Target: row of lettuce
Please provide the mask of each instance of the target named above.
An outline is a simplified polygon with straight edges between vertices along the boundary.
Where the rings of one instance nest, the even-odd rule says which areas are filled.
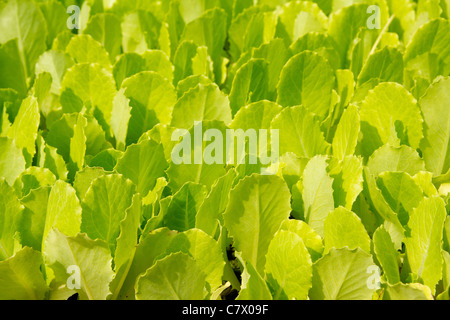
[[[268,299],[449,299],[450,277],[450,221],[448,217],[450,184],[450,26],[448,1],[397,0],[351,1],[216,0],[132,1],[9,0],[0,3],[0,161],[0,299],[66,299],[77,293],[79,299]],[[221,164],[173,163],[171,154],[178,142],[170,139],[178,128],[195,135],[194,123],[202,124],[202,133],[212,129],[226,137],[226,130],[279,130],[279,161],[268,168],[263,163]],[[227,152],[206,139],[201,144],[202,153],[214,151],[217,158]]]

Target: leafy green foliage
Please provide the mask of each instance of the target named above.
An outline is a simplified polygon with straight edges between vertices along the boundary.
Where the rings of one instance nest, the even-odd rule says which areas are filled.
[[[324,256],[313,265],[313,285],[310,294],[311,299],[316,300],[370,300],[375,289],[367,287],[367,270],[373,263],[371,256],[360,249],[350,250],[348,248],[336,249],[333,248],[329,253]]]
[[[381,299],[385,300],[448,299],[450,291],[450,40],[449,1],[375,0],[293,0],[197,0],[127,1],[3,0],[0,9],[0,299],[66,299],[75,295],[80,299],[256,299]],[[232,161],[238,150],[229,142],[221,144],[231,133],[244,132],[242,162]],[[67,6],[77,4],[82,8],[78,28],[68,28],[77,18],[67,13]],[[265,142],[253,148],[252,132],[269,132]],[[368,14],[370,5],[378,5],[379,15]],[[272,163],[262,163],[272,153]]]

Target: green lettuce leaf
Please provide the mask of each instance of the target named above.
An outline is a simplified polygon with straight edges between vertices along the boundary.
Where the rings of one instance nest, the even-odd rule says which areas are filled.
[[[395,285],[388,285],[383,296],[383,300],[403,300],[401,301],[410,300],[434,300],[430,289],[426,286],[419,283],[413,283],[407,284],[399,283]]]
[[[165,159],[163,148],[160,144],[150,140],[145,140],[135,145],[129,146],[123,156],[119,159],[115,169],[118,173],[122,174],[127,178],[133,181],[141,195],[145,197],[151,189],[155,186],[157,178],[164,176],[164,171],[168,165]]]
[[[322,239],[308,224],[303,221],[299,220],[294,220],[291,219],[283,221],[280,230],[290,231],[296,234],[301,238],[307,249],[310,255],[313,263],[321,257],[324,250],[324,247]]]
[[[440,19],[436,19],[425,24],[417,30],[407,47],[404,57],[405,64],[407,69],[412,70],[413,74],[420,74],[430,81],[434,80],[439,74],[448,75],[450,60],[450,32],[450,24],[448,20]]]
[[[225,11],[220,8],[216,8],[205,11],[199,18],[187,23],[181,36],[182,40],[187,39],[191,40],[198,46],[206,46],[208,49],[208,53],[213,61],[215,78],[217,83],[221,83],[222,75],[222,70],[221,66],[222,60],[221,53],[226,39],[227,17]]]
[[[167,211],[164,215],[163,220],[164,225],[172,230],[176,230],[182,232],[191,229],[195,227],[196,216],[200,206],[203,202],[207,194],[207,190],[205,186],[198,184],[188,182],[176,193],[173,196],[167,209]]]
[[[310,289],[312,285],[312,265],[311,258],[305,245],[301,238],[295,233],[290,231],[280,230],[275,235],[270,243],[266,257],[265,271],[268,284],[273,294],[274,300],[287,299],[306,300]]]
[[[153,266],[157,259],[166,252],[166,250],[171,241],[178,233],[170,230],[166,228],[162,228],[154,231],[148,234],[143,234],[136,248],[131,265],[118,295],[118,299],[129,300],[135,299],[135,283],[138,276],[144,274],[146,270]]]
[[[278,129],[280,133],[280,155],[283,155],[288,152],[291,152],[300,157],[312,158],[314,156],[327,153],[329,146],[320,130],[320,126],[318,121],[314,117],[306,108],[298,106],[300,107],[286,108],[274,118],[271,125],[271,129]]]
[[[268,69],[269,65],[264,59],[251,59],[240,68],[238,70],[234,78],[232,88],[230,94],[230,104],[233,114],[237,113],[239,109],[248,104],[262,100],[272,100],[274,96],[274,92],[269,92],[269,78]]]
[[[377,259],[383,268],[384,274],[389,284],[394,285],[400,282],[399,266],[398,261],[398,256],[399,254],[395,248],[390,236],[383,226],[382,226],[376,230],[373,236],[374,251],[376,255]]]
[[[172,253],[182,252],[192,257],[195,261],[198,267],[203,271],[206,276],[206,281],[210,286],[210,290],[212,291],[221,286],[225,263],[219,243],[201,230],[193,228],[175,236],[167,248],[165,254],[169,255]]]
[[[130,207],[135,187],[132,182],[121,175],[114,174],[100,177],[93,181],[84,198],[82,204],[82,216],[81,231],[86,233],[92,239],[100,239],[104,241],[109,245],[111,252],[115,252],[116,244],[120,231],[120,223],[125,217],[125,210]]]
[[[4,261],[0,261],[0,300],[42,300],[45,298],[49,288],[48,287],[41,272],[42,258],[40,253],[30,248],[24,248],[16,253],[14,256]]]
[[[26,164],[24,157],[21,150],[15,144],[13,140],[4,137],[0,137],[0,173],[2,177],[6,180],[8,184],[12,185],[16,179],[25,168]]]
[[[191,257],[182,253],[174,253],[159,261],[152,267],[148,269],[146,273],[138,278],[136,285],[136,298],[139,300],[203,300],[205,297],[206,276]]]
[[[272,295],[265,280],[261,276],[250,263],[247,263],[245,268],[242,274],[242,284],[241,289],[238,296],[235,300],[272,300]]]
[[[16,38],[18,42],[19,54],[26,79],[34,74],[35,64],[41,54],[45,51],[48,31],[46,22],[41,11],[34,1],[30,0],[10,0],[1,8],[0,15],[0,27],[3,31],[0,36],[0,44]]]
[[[87,107],[87,108],[91,110],[97,109],[102,113],[102,117],[109,123],[111,116],[113,101],[116,94],[116,90],[114,80],[111,73],[98,64],[86,63],[82,63],[74,66],[66,72],[62,82],[62,90],[67,89],[71,89],[75,95],[79,97]]]
[[[404,145],[398,147],[389,145],[384,145],[373,153],[371,157],[369,158],[367,166],[370,169],[371,173],[377,176],[384,172],[404,172],[410,175],[414,175],[422,171],[425,171],[425,164],[423,160],[419,155],[416,150]]]
[[[303,175],[303,198],[305,213],[305,220],[319,235],[323,236],[324,230],[324,222],[329,213],[334,210],[335,206],[334,207],[333,191],[332,187],[333,179],[328,175],[326,157],[322,156],[317,156],[311,159],[305,168]]]
[[[199,84],[199,85],[185,93],[177,102],[174,107],[171,126],[178,128],[190,129],[196,122],[202,121],[213,120],[223,121],[226,125],[231,122],[231,111],[228,97],[222,93],[218,87],[214,84],[206,85]]]
[[[131,144],[137,142],[143,133],[153,128],[158,123],[169,124],[171,120],[171,116],[173,108],[176,102],[176,91],[172,84],[161,75],[152,71],[143,71],[127,79],[122,83],[122,87],[125,88],[125,96],[130,100],[131,112],[131,117],[128,125],[127,144]],[[142,90],[142,86],[148,88],[148,90]]]
[[[303,105],[311,112],[322,118],[326,117],[332,105],[332,91],[335,85],[335,77],[332,69],[327,61],[316,53],[306,51],[291,58],[287,63],[283,69],[280,76],[280,80],[278,84],[278,103],[283,106],[290,106]]]
[[[11,40],[0,44],[0,73],[0,88],[11,88],[17,91],[21,96],[25,96],[27,91],[26,72],[20,56],[18,40],[15,38]]]
[[[368,282],[370,274],[367,272],[368,268],[374,265],[371,256],[360,249],[350,250],[347,247],[342,249],[331,249],[329,253],[319,260],[313,266],[313,285],[309,295],[312,300],[371,300],[375,289],[369,289]]]
[[[227,174],[217,180],[217,182],[212,186],[211,190],[198,209],[196,216],[195,227],[214,237],[219,229],[219,222],[223,224],[223,218],[222,214],[225,212],[229,199],[230,193],[237,175],[236,170],[230,170]]]
[[[35,145],[40,119],[38,104],[36,98],[30,96],[23,101],[13,124],[8,131],[8,137],[12,139],[15,143],[15,145],[21,149],[25,149],[25,156],[28,163],[35,154],[36,149]]]
[[[438,79],[427,91],[425,95],[421,98],[419,103],[424,117],[425,125],[424,139],[421,144],[421,148],[427,169],[437,175],[446,174],[450,169],[450,117],[445,108],[445,101],[449,101],[450,78]]]
[[[382,82],[396,82],[402,84],[403,80],[403,57],[401,53],[397,48],[386,47],[369,56],[366,62],[358,76],[358,86],[363,86],[370,81],[372,88]]]
[[[424,199],[413,212],[408,225],[411,230],[411,235],[405,241],[408,262],[412,272],[423,281],[424,284],[430,288],[432,293],[435,294],[435,287],[442,276],[442,259],[441,252],[444,223],[446,216],[445,203],[441,198],[433,197],[434,198]]]
[[[151,48],[155,47],[158,42],[159,35],[161,27],[161,23],[155,17],[151,12],[142,10],[136,10],[134,11],[125,13],[123,16],[121,25],[122,33],[122,43],[123,51],[127,53],[129,52],[142,53]]]
[[[122,40],[122,33],[120,19],[116,15],[109,13],[98,13],[90,18],[82,33],[90,35],[94,39],[101,43],[102,45],[108,53],[112,63],[115,59],[121,52]]]
[[[114,262],[115,276],[110,285],[110,289],[112,293],[111,299],[116,299],[121,290],[133,262],[138,242],[138,230],[140,226],[140,221],[142,213],[142,200],[140,194],[135,194],[133,197],[131,206],[126,209],[126,213],[124,218],[120,223],[120,233],[117,239],[116,250],[114,256]]]
[[[423,137],[423,120],[417,102],[411,94],[403,87],[396,83],[381,83],[370,92],[360,106],[361,126],[361,130],[363,135],[362,146],[362,151],[364,156],[369,157],[377,149],[388,142],[394,128],[402,143],[411,147],[417,149]],[[393,103],[396,107],[392,108]]]
[[[354,156],[347,156],[342,161],[338,161],[334,158],[331,159],[328,169],[328,173],[333,180],[334,199],[335,205],[344,207],[350,210],[352,207],[358,196],[363,190],[363,167],[361,158]]]
[[[107,69],[111,68],[111,66],[108,53],[102,45],[102,44],[97,41],[89,35],[80,35],[80,36],[72,38],[66,48],[66,52],[70,55],[75,62],[79,64],[86,63],[96,63]]]
[[[271,239],[279,228],[283,220],[287,219],[291,210],[290,205],[290,194],[283,180],[274,176],[270,176],[252,175],[241,180],[235,188],[231,191],[228,205],[224,215],[225,227],[229,230],[229,235],[233,238],[236,249],[242,253],[242,258],[247,262],[251,263],[261,274],[264,268],[266,258],[265,258]],[[248,221],[242,224],[241,221]]]
[[[299,38],[307,33],[320,33],[326,31],[328,27],[328,17],[322,12],[317,4],[311,1],[299,1],[297,2],[287,2],[282,8],[282,12],[279,18],[284,30],[283,31],[287,33],[291,42],[295,42]],[[282,28],[279,25],[278,28]]]
[[[51,230],[56,228],[63,234],[67,236],[74,236],[80,232],[80,228],[82,215],[82,211],[79,199],[77,197],[75,189],[69,184],[60,180],[59,180],[53,186],[48,199],[47,212],[45,218],[45,225],[42,237],[42,248],[44,251],[44,246],[48,235]]]
[[[409,219],[409,215],[420,203],[424,197],[423,192],[421,189],[407,173],[401,172],[386,172],[381,174],[377,182],[378,185],[382,192],[384,197],[394,211],[398,213],[399,218],[403,225],[406,225]]]
[[[20,201],[24,208],[24,210],[18,218],[18,229],[20,233],[21,240],[23,245],[33,248],[34,250],[41,251],[42,247],[42,239],[46,220],[48,201],[51,190],[51,187],[42,187],[40,188],[31,190],[28,194],[20,200]]]
[[[346,156],[353,155],[357,144],[358,138],[360,131],[360,118],[357,107],[351,104],[344,112],[342,116],[336,131],[333,141],[332,145],[333,151],[333,155],[340,160],[343,160]]]
[[[55,94],[59,94],[61,90],[61,84],[67,69],[73,65],[73,62],[69,56],[65,52],[53,50],[49,50],[42,54],[36,64],[36,74],[38,75],[43,72],[47,72],[51,74],[52,81],[51,88],[51,93]]]
[[[84,234],[79,234],[74,237],[68,237],[56,230],[51,230],[48,235],[45,246],[44,253],[44,260],[46,264],[51,267],[55,275],[55,281],[64,285],[71,282],[69,271],[73,268],[76,282],[78,276],[81,283],[70,283],[79,286],[73,291],[79,294],[79,299],[84,300],[105,300],[109,293],[109,284],[112,280],[114,276],[111,265],[112,260],[108,246],[105,242],[98,240],[94,241],[90,239]]]
[[[15,251],[15,237],[20,217],[24,209],[14,192],[14,189],[8,185],[4,179],[0,179],[0,197],[2,205],[0,208],[1,229],[0,230],[0,261],[5,260],[13,255]]]
[[[189,131],[185,130],[177,130],[173,133],[180,133],[179,138],[182,141],[175,147],[166,151],[170,152],[171,163],[167,172],[169,179],[169,187],[174,191],[178,191],[186,182],[191,182],[205,185],[209,190],[217,179],[225,175],[226,171],[224,165],[227,161],[227,146],[230,140],[227,136],[226,128],[222,121],[204,121],[195,124]],[[216,137],[210,141],[199,141],[206,133],[210,129],[218,135],[219,131],[225,143],[220,140],[216,140]],[[207,150],[209,150],[210,161],[205,162],[205,155]],[[230,163],[238,163],[235,159],[231,159]],[[183,157],[174,162],[174,157]],[[171,142],[170,149],[174,142]]]
[[[342,207],[340,207],[329,213],[324,222],[324,242],[325,246],[324,250],[324,254],[327,254],[331,248],[340,249],[346,247],[351,250],[354,249],[359,248],[368,253],[370,253],[370,239],[359,217],[352,212]]]

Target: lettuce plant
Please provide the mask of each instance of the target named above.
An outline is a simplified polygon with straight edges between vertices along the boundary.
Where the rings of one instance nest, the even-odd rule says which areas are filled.
[[[0,0],[0,237],[0,299],[164,299],[201,300],[342,299],[347,300],[450,299],[450,4],[449,0],[316,0],[310,1],[254,0]],[[213,161],[199,160],[207,153]],[[238,161],[230,161],[230,156],[241,155]],[[256,137],[253,132],[272,133]]]

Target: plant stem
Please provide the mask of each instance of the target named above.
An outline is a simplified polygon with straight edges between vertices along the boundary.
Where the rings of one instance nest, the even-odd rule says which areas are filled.
[[[380,42],[383,35],[385,34],[393,20],[394,20],[395,16],[396,15],[392,15],[387,22],[383,29],[380,33],[373,46],[368,56],[371,56],[376,50]]]

